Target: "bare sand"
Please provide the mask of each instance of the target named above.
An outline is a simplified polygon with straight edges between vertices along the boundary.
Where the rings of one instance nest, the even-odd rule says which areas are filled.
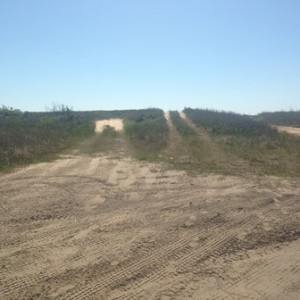
[[[187,118],[186,114],[182,111],[180,112],[179,113],[180,117],[183,119],[187,119]]]
[[[287,132],[287,133],[296,135],[300,136],[300,128],[287,126],[275,126],[279,131],[283,132]]]
[[[272,177],[236,177],[215,175],[189,176],[183,172],[166,170],[160,165],[136,161],[130,158],[72,155],[56,161],[36,164],[0,177],[0,299],[164,299],[300,299],[300,179],[287,179]]]
[[[116,131],[122,131],[123,129],[123,120],[121,119],[108,119],[106,120],[100,120],[95,122],[95,130],[97,133],[101,133],[107,125],[108,126],[115,128]]]

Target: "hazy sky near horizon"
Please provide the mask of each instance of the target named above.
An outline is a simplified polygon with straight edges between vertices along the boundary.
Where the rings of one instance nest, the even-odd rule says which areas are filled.
[[[0,104],[29,111],[43,111],[53,103],[66,104],[76,110],[103,110],[157,107],[167,110],[188,107],[209,108],[251,114],[266,111],[300,109],[300,0],[294,0],[25,0],[0,0]]]

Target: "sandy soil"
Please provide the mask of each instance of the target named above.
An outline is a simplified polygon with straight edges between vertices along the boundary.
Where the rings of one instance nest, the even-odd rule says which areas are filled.
[[[272,177],[252,178],[213,176],[189,176],[182,172],[165,170],[159,165],[135,161],[129,158],[115,158],[100,156],[78,156],[65,157],[53,162],[36,164],[12,173],[0,176],[0,299],[198,299],[300,299],[300,179],[290,180]]]
[[[95,131],[98,133],[101,133],[106,126],[110,126],[114,128],[115,128],[115,130],[119,131],[123,130],[123,120],[121,119],[109,119],[105,120],[102,120],[96,121],[95,127]]]
[[[187,119],[187,118],[186,114],[182,111],[180,112],[179,113],[180,117],[183,119]]]
[[[283,126],[275,126],[278,130],[282,132],[286,132],[292,134],[294,134],[300,136],[300,128],[295,127]]]

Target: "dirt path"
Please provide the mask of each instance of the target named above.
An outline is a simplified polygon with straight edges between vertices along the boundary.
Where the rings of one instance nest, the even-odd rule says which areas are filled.
[[[172,157],[174,164],[180,164],[184,169],[188,169],[188,167],[185,168],[184,165],[188,166],[194,163],[199,163],[199,161],[195,161],[195,154],[191,148],[191,147],[186,141],[178,132],[173,123],[169,112],[166,112],[165,115],[169,129],[169,134],[170,136],[169,141],[169,145],[165,152],[167,157]],[[182,111],[180,114],[181,118],[183,118],[185,123],[193,129],[197,134],[199,138],[202,141],[201,148],[208,147],[205,152],[209,155],[209,160],[216,160],[211,154],[211,142],[208,142],[208,135],[205,136],[204,134],[200,133],[200,129],[198,130],[193,124],[186,116]],[[205,159],[203,156],[201,160]]]
[[[175,128],[171,119],[170,114],[169,112],[165,112],[164,114],[169,130],[169,140],[167,149],[165,150],[165,154],[167,158],[172,159],[178,159],[177,155],[178,151],[178,149],[186,147],[182,138]],[[183,159],[188,159],[186,158],[180,158]]]
[[[100,134],[93,135],[93,136],[85,140],[78,145],[77,149],[73,150],[72,154],[79,154],[91,156],[108,155],[115,158],[129,158],[133,157],[133,149],[131,144],[128,139],[124,133],[121,129],[120,124],[114,122],[115,118],[112,123],[108,122],[109,120],[102,120],[105,122],[100,124],[98,128],[99,129],[95,128],[96,132],[100,133],[101,131],[106,125],[102,124],[108,124],[116,129],[116,132],[109,134],[104,135]]]
[[[188,126],[192,128],[197,134],[198,138],[209,147],[209,152],[211,153],[212,157],[212,159],[217,160],[220,156],[220,150],[217,146],[212,140],[206,132],[202,129],[198,127],[188,118],[184,112],[180,112],[179,114],[180,116]]]
[[[228,172],[242,174],[247,174],[248,164],[240,158],[237,157],[231,153],[225,152],[215,140],[202,128],[197,127],[191,120],[183,111],[179,113],[185,124],[192,128],[196,133],[201,145],[206,148],[204,152],[205,156],[202,158],[204,163],[214,164],[216,169],[217,169],[221,172]]]
[[[129,158],[98,155],[70,155],[61,160],[33,165],[10,174],[0,175],[0,299],[192,299],[299,299],[300,291],[300,201],[300,179],[286,180],[271,177],[259,178],[247,178],[216,176],[188,176],[183,172],[163,170],[159,165],[136,161]]]

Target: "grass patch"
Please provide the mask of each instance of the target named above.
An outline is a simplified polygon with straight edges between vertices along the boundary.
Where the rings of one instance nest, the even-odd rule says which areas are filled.
[[[101,134],[103,135],[101,136],[108,137],[116,137],[118,134],[114,127],[112,127],[108,125],[106,126],[105,126]]]
[[[228,156],[233,155],[242,160],[246,163],[250,172],[263,175],[288,176],[300,176],[300,138],[298,137],[289,135],[285,133],[280,133],[266,124],[252,119],[249,117],[231,113],[219,112],[206,110],[192,109],[188,108],[185,112],[197,126],[202,127],[207,130],[213,140]]]
[[[204,135],[197,134],[197,133],[192,127],[188,125],[186,121],[182,119],[177,111],[171,111],[170,114],[171,120],[175,128],[179,133],[183,139],[183,144],[181,147],[177,147],[175,155],[177,159],[173,161],[173,164],[178,166],[182,169],[189,171],[194,171],[208,173],[212,172],[225,174],[227,172],[222,165],[219,160],[215,155],[216,149],[212,149],[212,145],[209,143],[209,139]]]
[[[142,111],[138,114],[135,114],[125,120],[124,129],[125,133],[129,140],[132,144],[135,151],[136,157],[142,160],[152,160],[156,159],[162,150],[166,147],[168,140],[168,127],[162,110],[156,109],[152,109],[147,111]]]
[[[221,144],[226,151],[232,153],[248,162],[249,168],[252,172],[264,175],[287,176],[300,176],[300,167],[299,163],[300,159],[300,138],[292,136],[285,133],[278,133],[277,135],[254,137],[250,138],[242,137],[230,137],[224,138]]]
[[[239,114],[231,112],[220,112],[211,110],[186,108],[184,111],[189,117],[197,126],[205,128],[209,133],[216,135],[227,135],[249,137],[276,134],[276,130],[272,128],[266,124],[262,122],[255,120],[249,116]]]
[[[195,138],[196,136],[196,132],[189,126],[183,121],[178,112],[179,111],[170,111],[170,116],[173,123],[176,129],[182,136],[187,137],[191,137]]]
[[[93,122],[99,120],[121,118],[124,122],[124,132],[116,132],[110,127],[105,128],[103,132],[90,139],[87,146],[82,147],[84,153],[111,152],[112,150],[116,152],[129,152],[137,158],[141,160],[153,160],[157,159],[160,152],[164,149],[167,144],[168,134],[168,128],[164,118],[163,111],[159,109],[151,108],[151,109],[112,111],[102,111],[82,112],[78,113]]]
[[[5,170],[15,166],[53,158],[60,152],[73,146],[81,140],[94,134],[94,124],[88,120],[65,107],[60,111],[55,111],[43,113],[35,113],[23,112],[11,108],[3,107],[0,110],[0,170]]]
[[[231,113],[187,108],[184,112],[199,129],[195,129],[189,120],[183,120],[178,113],[174,111],[169,114],[178,134],[172,129],[172,141],[169,141],[170,135],[163,111],[159,109],[112,111],[76,112],[63,105],[59,110],[41,113],[23,112],[19,110],[3,106],[0,110],[0,170],[7,170],[15,166],[40,161],[56,158],[58,153],[82,144],[79,148],[83,153],[90,154],[102,152],[109,153],[115,153],[121,157],[125,154],[133,155],[142,160],[165,161],[177,168],[199,172],[210,172],[226,174],[240,174],[247,172],[280,176],[300,176],[300,138],[284,133],[280,133],[266,123],[297,126],[299,112],[261,114],[257,118]],[[124,132],[117,132],[111,127],[107,126],[101,134],[94,134],[94,120],[120,118],[124,120]],[[292,122],[287,123],[287,119],[279,121],[280,117],[286,118],[291,115],[295,116]]]
[[[118,141],[121,137],[122,133],[116,131],[113,127],[109,126],[105,126],[104,130],[100,133],[98,133],[94,135],[89,139],[85,140],[79,148],[79,149],[82,153],[90,155],[100,153],[105,153],[107,154],[113,151],[117,151],[118,144],[117,146]]]

